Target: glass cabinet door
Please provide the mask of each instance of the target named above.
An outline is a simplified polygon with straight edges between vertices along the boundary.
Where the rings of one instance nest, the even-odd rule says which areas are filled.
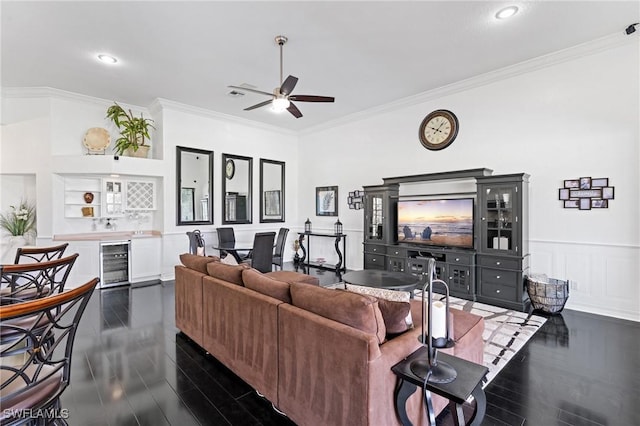
[[[366,197],[366,203],[368,204],[366,207],[366,237],[367,240],[383,240],[383,221],[384,217],[383,213],[384,203],[384,198],[382,194],[368,194]]]
[[[482,239],[481,243],[483,251],[489,251],[496,250],[503,253],[510,252],[515,253],[517,250],[517,214],[513,204],[517,202],[516,198],[517,194],[514,186],[491,186],[485,188],[481,203],[481,231]]]
[[[122,216],[124,212],[124,193],[123,182],[119,180],[104,179],[104,199],[103,203],[104,209],[104,216],[109,217],[113,217]]]

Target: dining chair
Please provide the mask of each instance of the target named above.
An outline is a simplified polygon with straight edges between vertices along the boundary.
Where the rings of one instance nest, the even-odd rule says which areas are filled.
[[[189,239],[189,254],[195,254],[205,256],[205,243],[200,231],[196,229],[197,230],[185,232]]]
[[[67,257],[48,261],[20,264],[16,264],[0,265],[0,305],[11,304],[44,297],[51,294],[62,292],[70,272],[79,254],[76,253]]]
[[[14,264],[18,264],[47,261],[61,258],[69,243],[64,243],[56,246],[44,247],[21,247],[17,248]]]
[[[254,268],[263,273],[270,272],[272,271],[273,254],[273,246],[276,233],[274,232],[255,233],[252,253],[252,257],[245,262],[249,263],[253,269]]]
[[[218,238],[218,242],[219,246],[230,244],[228,245],[234,245],[236,240],[235,239],[235,235],[233,227],[218,227],[216,229]],[[220,250],[220,258],[224,255],[228,254],[228,252],[224,250]]]
[[[280,227],[276,240],[275,248],[274,250],[272,264],[278,266],[282,269],[283,265],[283,257],[286,240],[289,230],[288,228]]]
[[[25,424],[67,424],[62,418],[55,419],[50,417],[60,416],[60,397],[70,382],[71,364],[76,330],[89,300],[99,280],[95,278],[80,287],[47,297],[0,307],[0,407],[0,423],[4,425]],[[24,413],[47,413],[40,418],[32,418]]]

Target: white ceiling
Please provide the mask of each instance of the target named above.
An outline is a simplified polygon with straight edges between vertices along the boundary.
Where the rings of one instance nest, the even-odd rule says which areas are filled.
[[[283,1],[233,2],[211,1],[181,2],[151,1],[133,2],[1,1],[1,82],[3,87],[50,87],[140,106],[149,106],[157,97],[294,130],[302,130],[503,67],[623,31],[630,24],[639,21],[640,7],[638,1],[545,1],[527,2],[449,1],[371,2]],[[300,120],[286,113],[276,114],[267,107],[247,112],[242,109],[268,98],[250,93],[238,98],[229,97],[227,85],[250,84],[270,93],[279,83],[279,50],[273,38],[280,33],[290,38],[284,49],[284,76],[291,74],[300,78],[294,94],[335,96],[335,104],[296,103],[304,115]],[[500,8],[515,3],[521,11],[509,20],[498,21],[493,17]],[[98,53],[108,53],[120,59],[117,65],[107,66],[94,59]]]

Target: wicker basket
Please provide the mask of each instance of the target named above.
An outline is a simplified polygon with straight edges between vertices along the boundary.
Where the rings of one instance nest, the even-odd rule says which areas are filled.
[[[564,307],[569,296],[569,281],[548,278],[545,274],[533,274],[526,278],[527,290],[534,309],[543,311],[552,314],[561,312]]]

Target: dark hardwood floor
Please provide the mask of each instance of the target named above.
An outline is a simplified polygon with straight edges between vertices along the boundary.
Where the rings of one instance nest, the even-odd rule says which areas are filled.
[[[69,409],[69,425],[294,425],[273,410],[270,403],[261,398],[246,384],[178,331],[174,321],[174,284],[169,282],[145,287],[123,287],[95,291],[83,318],[76,339],[72,364],[71,386],[63,394],[62,407]],[[552,316],[486,389],[488,405],[484,425],[640,425],[640,323],[566,310],[559,316]],[[313,270],[325,286],[340,280],[333,272]],[[452,424],[451,416],[445,413],[437,420],[440,425]]]

